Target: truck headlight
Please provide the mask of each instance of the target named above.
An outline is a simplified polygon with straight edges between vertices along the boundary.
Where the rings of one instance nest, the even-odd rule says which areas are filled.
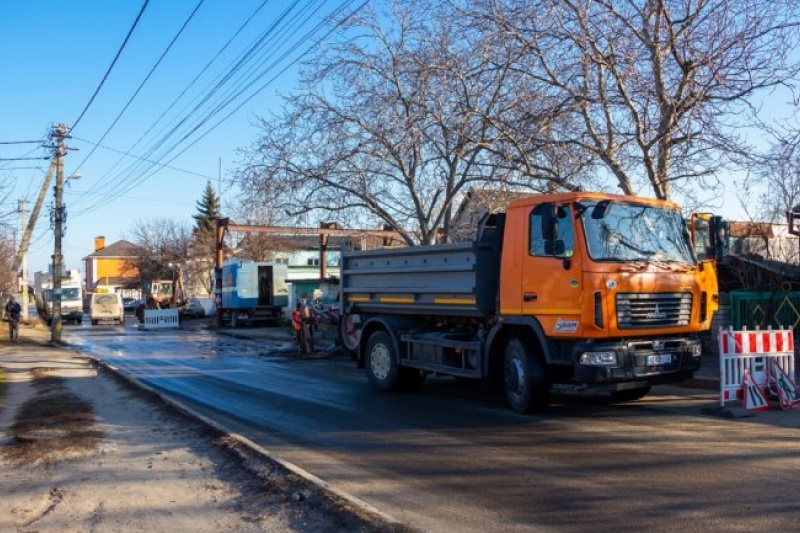
[[[612,367],[618,366],[616,352],[612,351],[604,351],[602,352],[586,352],[580,355],[580,364],[589,366]]]

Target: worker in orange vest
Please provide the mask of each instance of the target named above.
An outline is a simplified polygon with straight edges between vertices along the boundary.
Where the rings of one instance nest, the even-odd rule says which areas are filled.
[[[303,324],[302,305],[299,301],[295,307],[292,311],[292,324],[294,329],[299,351],[303,352]]]

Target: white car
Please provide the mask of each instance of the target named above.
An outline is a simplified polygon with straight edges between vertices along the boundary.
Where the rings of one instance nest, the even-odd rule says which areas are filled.
[[[90,314],[91,324],[96,325],[101,321],[114,321],[124,325],[124,309],[121,296],[116,293],[93,293],[90,304]]]

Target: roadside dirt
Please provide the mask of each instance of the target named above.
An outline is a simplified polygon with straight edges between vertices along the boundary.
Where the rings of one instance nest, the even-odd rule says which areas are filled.
[[[385,520],[310,483],[236,440],[182,415],[153,396],[136,389],[107,370],[95,368],[92,361],[72,351],[47,345],[44,331],[27,328],[21,332],[22,342],[13,344],[0,337],[0,365],[5,375],[0,381],[0,531],[21,533],[78,532],[193,532],[405,532],[411,529]]]

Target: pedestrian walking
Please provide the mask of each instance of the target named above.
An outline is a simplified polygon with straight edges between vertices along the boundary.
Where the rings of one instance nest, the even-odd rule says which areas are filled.
[[[20,316],[21,312],[21,307],[12,294],[5,307],[5,309],[8,315],[9,323],[9,338],[11,342],[17,342]]]

